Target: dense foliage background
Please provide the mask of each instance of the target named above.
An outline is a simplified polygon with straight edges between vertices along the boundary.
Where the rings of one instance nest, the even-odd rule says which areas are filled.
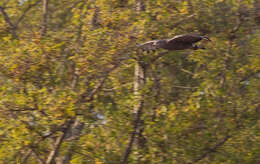
[[[144,163],[179,164],[185,163],[246,164],[258,164],[260,160],[260,11],[260,0],[151,0],[1,0],[0,7],[0,163],[7,164],[18,163],[39,164],[65,164],[69,163],[78,164],[108,164],[127,163],[140,164]],[[135,44],[154,39],[169,38],[182,33],[196,33],[209,36],[213,43],[203,43],[208,49],[195,51],[190,50],[170,52],[162,50],[152,53],[145,53],[137,51]],[[145,66],[145,75],[140,88],[134,93],[135,73],[136,62]],[[134,108],[141,100],[142,110],[138,124],[136,122]]]

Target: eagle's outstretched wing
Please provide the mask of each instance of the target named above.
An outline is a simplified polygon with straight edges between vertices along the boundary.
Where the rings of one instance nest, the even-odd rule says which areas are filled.
[[[137,47],[143,50],[144,51],[153,51],[163,47],[163,46],[168,42],[164,39],[160,40],[154,40],[146,42],[142,44],[137,45]]]
[[[185,34],[183,35],[178,35],[172,38],[167,40],[168,44],[174,44],[178,42],[178,43],[191,44],[195,43],[203,39],[206,39],[210,41],[207,37],[193,34]]]

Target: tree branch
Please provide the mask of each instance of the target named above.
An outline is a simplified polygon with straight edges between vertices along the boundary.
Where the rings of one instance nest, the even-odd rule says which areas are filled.
[[[23,20],[27,12],[32,8],[37,5],[41,2],[41,0],[37,0],[35,3],[31,4],[29,4],[22,14],[18,19],[15,24],[15,27],[18,27],[19,23]]]
[[[0,12],[1,12],[3,16],[5,21],[9,27],[11,31],[12,36],[13,38],[17,38],[16,30],[16,26],[13,24],[8,15],[5,11],[5,10],[1,5],[0,8]]]
[[[207,151],[192,162],[192,163],[196,163],[200,161],[205,158],[212,153],[217,151],[218,148],[224,144],[225,144],[226,141],[231,138],[231,135],[228,135],[224,138],[211,148],[207,149],[209,150]]]
[[[33,152],[34,148],[36,148],[41,141],[43,141],[54,134],[57,130],[54,131],[48,134],[43,136],[41,135],[40,134],[41,138],[41,139],[36,142],[35,144],[31,145],[29,150],[27,152],[24,158],[23,158],[21,163],[26,163],[26,162],[30,156]]]
[[[45,35],[47,31],[48,19],[47,21],[48,17],[48,6],[49,0],[43,0],[43,6],[42,10],[43,14],[42,20],[41,35],[42,37],[45,36]]]
[[[26,14],[30,9],[38,4],[41,0],[37,0],[36,2],[27,6],[27,7],[22,14],[18,19],[16,22],[17,23],[13,23],[6,12],[5,13],[5,8],[1,6],[0,7],[0,12],[1,12],[3,16],[5,21],[9,27],[11,31],[12,37],[14,38],[18,38],[16,31],[17,31],[17,28],[20,23],[24,18]]]
[[[130,154],[132,150],[132,147],[136,137],[136,135],[138,132],[139,124],[141,120],[142,110],[144,101],[141,101],[138,106],[136,117],[134,121],[134,126],[133,131],[131,135],[130,139],[124,154],[123,157],[122,164],[126,164],[128,160]]]
[[[253,77],[258,75],[259,73],[260,75],[260,71],[255,71],[257,72],[253,72],[246,76],[240,80],[240,83],[248,80]]]
[[[31,148],[31,150],[35,156],[36,158],[39,162],[39,163],[44,164],[45,164],[44,160],[40,158],[40,156],[36,150],[33,149],[35,148]]]
[[[58,154],[60,147],[63,142],[64,139],[66,135],[69,130],[72,123],[72,122],[70,119],[67,123],[67,127],[63,130],[62,134],[56,139],[53,150],[49,153],[48,157],[45,164],[51,164],[55,158]]]
[[[128,160],[129,157],[132,150],[133,145],[137,134],[141,135],[141,131],[140,130],[142,123],[141,124],[142,109],[143,111],[144,98],[143,93],[140,92],[143,87],[144,87],[146,80],[145,74],[146,74],[145,66],[144,65],[146,64],[139,62],[141,61],[136,61],[134,79],[134,94],[138,103],[134,105],[134,112],[133,110],[135,117],[133,124],[134,124],[133,131],[129,139],[129,142],[125,150],[121,164],[127,164]],[[146,7],[145,5],[145,1],[143,0],[137,0],[136,3],[136,11],[139,13],[144,12]]]
[[[38,144],[51,136],[56,132],[61,130],[59,129],[61,128],[58,128],[54,130],[48,134],[44,135],[40,135],[41,138],[37,142],[32,145],[31,145],[24,158],[23,158],[21,163],[26,163],[26,162],[32,153],[34,153],[34,155],[36,155],[35,152],[35,148],[37,148]],[[43,163],[45,163],[44,161]]]
[[[21,162],[22,164],[25,163],[26,163],[26,162],[32,153],[32,149],[29,149],[25,155],[22,159]]]
[[[121,59],[123,60],[119,60],[114,66],[113,64],[113,67],[104,72],[103,78],[102,78],[93,90],[89,93],[87,91],[82,94],[81,95],[78,101],[78,103],[87,102],[92,101],[97,92],[99,92],[103,86],[110,73],[116,69],[120,64],[121,66],[121,61],[125,60],[126,59]]]
[[[143,107],[144,101],[144,97],[141,92],[141,96],[140,94],[140,91],[143,86],[144,86],[146,77],[145,76],[145,69],[141,64],[137,62],[135,68],[135,74],[134,89],[134,93],[137,97],[138,102],[139,101],[134,107],[134,113],[135,115],[133,131],[130,137],[129,142],[125,150],[123,157],[122,164],[126,164],[128,160],[130,154],[132,150],[133,145],[137,134],[141,126],[141,119]]]

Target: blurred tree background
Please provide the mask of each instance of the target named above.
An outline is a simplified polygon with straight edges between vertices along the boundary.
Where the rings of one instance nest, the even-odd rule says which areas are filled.
[[[187,164],[191,163],[234,164],[260,164],[260,13],[260,0],[254,0],[120,0],[1,0],[0,5],[0,144],[0,163],[7,164],[17,163],[26,164],[115,164],[119,163],[148,164]],[[136,44],[155,39],[170,38],[178,34],[195,33],[209,36],[213,43],[204,43],[207,49],[195,51],[189,50],[168,52],[163,50],[151,53],[143,53],[136,50]],[[136,63],[141,63],[145,69],[138,91],[134,93],[135,73]],[[135,104],[141,104],[138,123],[136,121]]]

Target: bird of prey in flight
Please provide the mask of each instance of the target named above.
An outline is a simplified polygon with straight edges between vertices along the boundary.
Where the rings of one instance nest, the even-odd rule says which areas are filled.
[[[208,41],[212,41],[208,38],[209,37],[192,34],[185,34],[183,35],[178,35],[172,38],[168,39],[154,40],[146,42],[142,44],[138,44],[137,47],[142,50],[145,51],[154,51],[161,48],[164,49],[172,51],[177,50],[194,49],[192,50],[202,49],[206,49],[203,47],[201,47],[197,45],[194,44],[204,39]]]

